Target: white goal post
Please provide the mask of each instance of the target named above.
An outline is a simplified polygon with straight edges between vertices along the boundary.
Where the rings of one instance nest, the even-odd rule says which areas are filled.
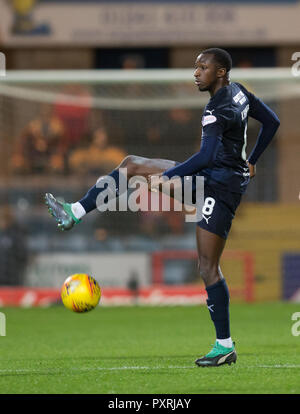
[[[142,110],[147,109],[156,110],[180,107],[185,108],[196,108],[203,107],[207,101],[207,94],[199,94],[193,82],[193,69],[147,69],[143,70],[74,70],[8,71],[5,77],[0,78],[0,95],[9,97],[47,103],[55,102],[57,98],[57,88],[63,85],[75,83],[88,86],[93,86],[97,89],[93,94],[93,107],[101,109],[136,110]],[[248,69],[232,69],[231,74],[231,80],[241,82],[266,102],[279,100],[298,98],[300,94],[300,79],[292,75],[291,68],[250,68]],[[67,103],[82,107],[90,106],[90,100],[83,97],[77,98],[60,91],[60,97]],[[140,86],[144,85],[147,90],[146,92],[139,88],[128,96],[128,88],[125,93],[123,88],[134,85]],[[99,90],[99,86],[103,86],[104,92]],[[119,95],[114,92],[117,86]],[[149,94],[149,87],[153,89]]]

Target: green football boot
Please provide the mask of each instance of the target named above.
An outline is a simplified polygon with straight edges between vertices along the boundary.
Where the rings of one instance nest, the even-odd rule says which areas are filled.
[[[195,361],[195,364],[202,367],[213,366],[219,366],[225,364],[231,365],[231,363],[236,363],[237,357],[237,355],[235,349],[235,343],[233,343],[233,346],[229,348],[220,345],[218,341],[216,341],[214,345],[212,350],[206,355],[204,357],[200,358]]]
[[[58,223],[58,228],[63,231],[70,230],[73,226],[82,221],[75,217],[73,213],[71,208],[71,204],[61,202],[55,199],[53,195],[49,193],[45,193],[45,202],[48,207],[48,210]]]

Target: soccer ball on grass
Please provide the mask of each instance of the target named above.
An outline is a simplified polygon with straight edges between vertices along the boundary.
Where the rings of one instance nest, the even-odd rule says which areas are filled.
[[[100,300],[101,295],[101,291],[100,287],[97,282],[94,278],[86,274],[75,274],[68,277],[65,281],[62,287],[61,291],[61,295],[62,301],[65,307],[73,311],[78,313],[82,313],[90,311],[95,308],[98,304]]]

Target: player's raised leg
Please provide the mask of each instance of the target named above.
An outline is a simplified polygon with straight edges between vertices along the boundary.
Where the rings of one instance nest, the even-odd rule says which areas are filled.
[[[237,358],[233,343],[230,336],[229,303],[229,291],[227,285],[220,268],[220,260],[226,241],[225,239],[198,226],[197,225],[196,233],[198,256],[198,266],[200,275],[204,282],[208,296],[207,303],[211,318],[214,324],[216,332],[216,341],[211,351],[203,357],[196,360],[195,363],[199,366],[219,366],[219,365],[235,363]]]
[[[106,180],[108,176],[102,176],[97,182],[86,194],[82,199],[74,203],[63,203],[59,201],[50,193],[46,193],[45,197],[45,201],[49,211],[58,223],[58,227],[62,230],[69,230],[76,224],[80,222],[83,216],[97,208],[97,197],[105,188],[100,186],[99,180]],[[134,176],[142,176],[146,178],[150,175],[158,174],[166,170],[175,166],[176,162],[171,160],[161,159],[151,159],[133,155],[126,156],[118,167],[107,175],[115,179],[115,188],[110,191],[113,191],[112,198],[120,195],[119,183],[120,181],[120,169],[126,168],[127,176],[127,180]]]

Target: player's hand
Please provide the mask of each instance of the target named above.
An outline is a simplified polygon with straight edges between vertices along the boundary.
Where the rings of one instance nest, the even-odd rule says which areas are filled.
[[[160,185],[162,181],[161,182],[161,177],[163,173],[157,173],[159,174],[148,175],[147,179],[148,183],[148,187],[149,191],[156,192],[160,191],[159,190],[159,185]]]
[[[248,162],[248,160],[246,161],[248,166],[250,175],[250,179],[252,179],[256,174],[256,165],[253,165]]]

